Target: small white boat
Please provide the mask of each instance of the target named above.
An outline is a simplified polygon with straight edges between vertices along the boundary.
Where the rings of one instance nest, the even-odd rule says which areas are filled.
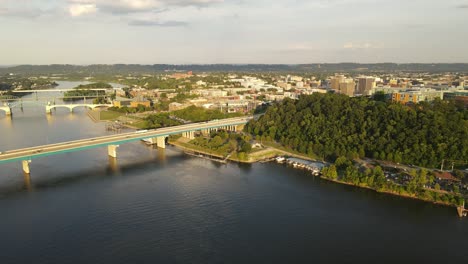
[[[276,157],[276,161],[279,163],[283,163],[285,160],[285,158],[283,157]]]

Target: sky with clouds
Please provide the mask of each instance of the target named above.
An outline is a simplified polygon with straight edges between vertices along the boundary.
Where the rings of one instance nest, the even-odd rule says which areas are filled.
[[[256,63],[311,63],[360,62],[364,63],[385,62],[468,62],[468,0],[149,0],[0,0],[0,65],[68,63],[73,64],[120,63],[167,64]]]

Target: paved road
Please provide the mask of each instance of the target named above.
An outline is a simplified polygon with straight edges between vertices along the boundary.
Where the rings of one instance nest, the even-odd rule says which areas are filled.
[[[180,134],[184,132],[200,130],[211,128],[217,128],[225,126],[246,124],[252,117],[242,117],[240,118],[234,118],[198,123],[187,124],[178,126],[149,130],[118,134],[107,136],[98,137],[72,141],[58,143],[13,150],[3,151],[0,155],[0,164],[20,160],[26,160],[38,157],[53,155],[62,153],[82,150],[110,145],[115,145],[139,140],[143,139],[176,134]]]

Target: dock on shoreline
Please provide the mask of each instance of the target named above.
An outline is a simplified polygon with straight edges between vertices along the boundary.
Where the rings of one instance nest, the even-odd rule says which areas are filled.
[[[197,151],[189,151],[185,150],[184,153],[188,155],[205,159],[221,163],[226,164],[227,164],[227,160],[225,159],[221,159],[218,157],[217,157],[210,155],[198,153]]]

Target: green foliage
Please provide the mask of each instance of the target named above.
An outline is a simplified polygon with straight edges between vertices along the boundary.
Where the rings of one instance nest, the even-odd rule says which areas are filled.
[[[136,108],[124,106],[122,107],[109,107],[108,110],[111,111],[122,113],[141,113],[154,110],[153,107],[145,107],[144,105],[138,104],[138,105]]]
[[[336,167],[340,170],[343,170],[352,165],[352,163],[348,158],[341,156],[342,157],[338,157],[335,161],[335,163]]]
[[[77,89],[85,89],[102,88],[113,88],[113,86],[107,83],[101,82],[97,82],[95,83],[85,84],[81,84],[74,88]]]
[[[342,163],[342,168],[338,174],[338,180],[353,184],[359,186],[365,186],[383,192],[388,192],[400,195],[408,195],[429,201],[437,202],[441,202],[453,205],[460,205],[465,200],[460,195],[458,186],[453,186],[453,194],[439,192],[441,188],[439,184],[435,184],[435,191],[425,187],[425,184],[431,181],[431,177],[426,170],[422,169],[419,172],[415,170],[410,173],[415,176],[411,176],[411,180],[405,186],[386,179],[383,169],[379,166],[371,169],[369,168],[363,173],[358,170],[354,164],[347,162],[341,157],[336,160]],[[323,177],[333,179],[333,173],[330,172],[331,167],[322,169]]]
[[[322,170],[322,175],[326,178],[336,180],[338,178],[338,174],[335,165],[332,165],[328,167],[324,167]]]
[[[145,119],[147,126],[146,128],[151,129],[180,125],[182,124],[180,121],[174,120],[169,117],[169,114],[165,113],[160,113],[162,114],[156,114],[147,116]]]
[[[188,100],[198,98],[198,95],[191,95],[187,93],[179,92],[175,97],[170,100],[170,102],[174,102],[183,103]],[[167,99],[167,95],[166,93],[166,97]],[[162,96],[164,94],[163,92]]]
[[[14,75],[16,76],[0,76],[0,90],[9,90],[18,89],[25,90],[44,89],[48,89],[59,85],[53,81],[48,80],[39,78],[31,79],[20,76]]]
[[[211,133],[209,137],[197,137],[189,143],[211,150],[221,155],[226,156],[233,152],[236,152],[239,159],[244,160],[248,157],[248,153],[250,153],[252,148],[250,143],[251,137],[233,133],[230,134],[225,131],[221,130],[216,132]]]
[[[352,157],[360,157],[364,155],[372,158],[389,160],[428,167],[439,167],[441,159],[468,160],[468,109],[460,108],[454,103],[437,100],[431,103],[423,103],[412,106],[405,106],[388,102],[378,102],[365,97],[353,98],[336,94],[315,94],[308,96],[301,96],[298,101],[287,99],[268,108],[267,112],[257,120],[252,120],[246,127],[246,131],[260,138],[267,136],[285,146],[305,154],[309,148],[316,154],[329,160],[334,160],[339,156]]]
[[[207,121],[215,119],[223,119],[225,118],[241,116],[241,114],[237,113],[233,113],[227,114],[223,113],[218,110],[214,110],[206,109],[202,107],[191,106],[184,109],[175,111],[174,110],[173,115],[177,117],[188,121],[197,122]]]
[[[380,91],[379,91],[375,93],[373,97],[375,99],[373,100],[384,102],[386,101],[386,96],[384,92]]]
[[[97,97],[99,98],[95,98],[93,101],[93,104],[107,104],[109,103],[107,99],[103,97]]]
[[[455,177],[456,177],[461,180],[463,180],[465,177],[465,173],[463,171],[459,170],[455,170],[454,173],[455,171]]]

